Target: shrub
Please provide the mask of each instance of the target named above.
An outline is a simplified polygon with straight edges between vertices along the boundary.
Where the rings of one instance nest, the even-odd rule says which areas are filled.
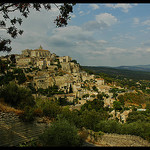
[[[24,109],[24,113],[23,113],[18,117],[25,122],[30,122],[34,121],[35,117],[34,113],[34,109],[28,106],[27,105]]]
[[[116,110],[122,110],[122,107],[120,106],[122,106],[120,101],[114,101],[113,104],[113,108]]]
[[[100,121],[96,126],[96,131],[100,131],[108,133],[119,133],[121,128],[121,124],[117,122],[114,120],[102,120],[104,121]]]
[[[4,85],[4,86],[0,88],[0,98],[4,98],[5,103],[6,103],[14,107],[23,109],[26,105],[31,106],[31,107],[35,105],[34,96],[33,98],[32,93],[30,89],[17,86],[16,84],[12,82],[12,83],[7,84],[9,85]]]
[[[56,118],[59,113],[60,115],[61,111],[61,107],[55,102],[51,101],[45,101],[47,102],[43,102],[41,105],[41,108],[43,112],[43,115],[47,116],[51,118]]]
[[[149,141],[150,141],[150,127],[149,129],[150,124],[149,122],[145,122],[137,121],[136,122],[128,123],[122,125],[121,135],[122,134],[127,134],[136,135],[141,137]]]
[[[81,126],[81,118],[79,112],[80,111],[74,110],[70,111],[69,108],[63,108],[60,115],[59,114],[59,118],[63,118],[62,119],[64,118],[65,119],[76,126],[76,127],[80,128]]]
[[[81,122],[82,126],[88,129],[94,130],[95,129],[95,125],[100,121],[101,115],[98,111],[97,113],[94,109],[90,111],[85,110],[82,114],[81,117]]]
[[[78,134],[77,129],[74,125],[69,123],[67,120],[63,119],[58,119],[57,121],[53,122],[51,126],[45,129],[44,133],[39,137],[40,142],[41,140],[42,146],[80,146],[81,144],[81,140]]]

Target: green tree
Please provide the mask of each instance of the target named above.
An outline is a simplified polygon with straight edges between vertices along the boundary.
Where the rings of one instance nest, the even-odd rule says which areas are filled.
[[[123,95],[119,95],[118,98],[121,104],[124,106],[125,102],[124,100],[124,96]]]
[[[25,106],[24,111],[24,113],[23,113],[18,117],[25,122],[30,122],[34,121],[35,117],[34,110],[35,109],[29,106]]]
[[[114,101],[113,104],[113,108],[116,110],[122,110],[121,104],[122,103],[118,101]]]
[[[98,94],[97,97],[97,99],[101,100],[105,100],[104,99],[102,94]]]
[[[81,128],[81,113],[77,110],[71,110],[73,111],[69,110],[69,107],[64,107],[61,112],[61,114],[59,114],[59,118],[62,118],[63,120],[63,118],[67,120],[68,121],[70,122],[68,123],[74,124],[76,127]]]
[[[57,116],[57,115],[61,113],[61,108],[56,102],[50,101],[46,100],[48,101],[44,101],[41,105],[42,106],[40,106],[43,112],[43,115],[47,116],[51,118],[56,118]]]
[[[12,82],[12,83],[7,84],[9,85],[4,85],[4,86],[0,88],[0,97],[4,98],[4,101],[8,104],[14,107],[23,109],[26,105],[31,106],[31,107],[35,105],[34,96],[33,98],[32,93],[30,89],[17,86],[16,84]]]
[[[95,109],[96,111],[103,110],[104,106],[104,101],[96,99],[92,100],[94,101],[88,101],[83,105],[82,105],[81,109],[82,111],[86,110],[90,110]]]
[[[96,86],[95,85],[92,87],[94,91],[98,92],[98,90]]]
[[[58,104],[62,106],[64,106],[70,103],[68,102],[66,97],[63,98],[59,97],[57,101]]]
[[[19,84],[20,84],[24,83],[27,79],[24,73],[19,73],[17,77],[18,83]]]
[[[80,146],[81,144],[81,140],[78,134],[78,130],[77,129],[74,125],[69,123],[67,120],[63,119],[58,119],[57,121],[53,122],[51,126],[47,128],[46,129],[44,132],[39,138],[42,144],[42,146],[53,146],[60,147],[58,146],[62,147],[63,145],[63,147],[68,146],[66,147],[70,146],[68,147]]]
[[[119,133],[122,126],[121,125],[121,124],[114,120],[101,120],[96,126],[96,131],[100,131],[108,133]]]
[[[81,122],[82,126],[92,130],[96,130],[95,129],[96,124],[100,121],[101,117],[101,115],[98,111],[97,113],[93,108],[93,110],[89,110],[91,111],[86,110],[82,113],[81,118]]]

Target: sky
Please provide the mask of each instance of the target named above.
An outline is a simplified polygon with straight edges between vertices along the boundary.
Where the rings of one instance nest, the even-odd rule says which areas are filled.
[[[58,9],[52,4],[52,8],[49,12],[43,9],[39,12],[32,10],[28,18],[24,19],[21,26],[17,25],[19,29],[23,29],[24,31],[23,35],[15,39],[12,39],[12,52],[8,54],[21,54],[21,51],[25,49],[37,49],[41,45],[43,49],[48,50],[52,53],[54,53],[59,56],[69,56],[76,60],[80,65],[91,66],[112,66],[112,67],[125,65],[129,66],[136,65],[145,65],[150,64],[150,3],[77,3],[73,8],[73,13],[71,13],[71,20],[68,21],[68,25],[65,27],[57,28],[53,21],[59,13]],[[0,36],[9,37],[6,31],[0,29]],[[19,12],[15,12],[12,16],[14,15],[18,16]],[[0,52],[0,55],[5,55],[8,53]]]

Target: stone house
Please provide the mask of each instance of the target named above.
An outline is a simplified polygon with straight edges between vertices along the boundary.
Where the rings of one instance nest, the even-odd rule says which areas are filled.
[[[66,74],[62,76],[56,76],[54,77],[56,85],[59,86],[63,85],[69,81],[73,80],[72,79],[70,75]]]
[[[58,59],[60,63],[66,62],[67,63],[73,60],[72,59],[70,56],[63,56],[61,57],[57,57],[57,59]]]
[[[16,61],[16,65],[19,66],[26,66],[30,64],[28,63],[34,63],[34,58],[30,57],[25,57],[23,58],[17,58]]]
[[[33,77],[33,83],[36,89],[41,88],[45,89],[49,87],[49,86],[53,86],[55,82],[53,78],[51,77],[48,76],[50,75],[39,75],[41,76],[37,76]]]
[[[68,102],[73,102],[73,101],[76,97],[76,95],[72,93],[68,94],[54,94],[56,95],[52,96],[58,100],[60,98],[65,98],[66,97]]]
[[[63,84],[59,86],[59,90],[60,89],[65,92],[65,93],[70,92],[70,88],[72,88],[73,84],[72,86],[72,81],[68,81]]]
[[[71,72],[72,73],[79,73],[80,71],[80,69],[79,64],[75,64],[74,62],[70,62]]]
[[[120,122],[126,123],[126,121],[130,112],[132,112],[132,109],[128,110],[126,110],[122,113],[119,112],[114,110],[108,114],[113,116],[112,117],[108,119],[116,119],[116,117],[119,121]]]
[[[95,80],[97,81],[96,84],[99,85],[104,85],[104,79],[102,78],[96,78]]]
[[[45,58],[46,64],[46,66],[49,67],[50,66],[52,61],[51,62],[51,58],[47,57]]]
[[[54,65],[48,65],[50,66],[46,66],[48,67],[48,71],[53,72],[54,72],[55,69],[58,69],[58,66]]]
[[[128,110],[126,110],[122,113],[120,115],[120,120],[124,122],[125,124],[126,122],[126,121],[130,112],[132,112],[132,109]]]
[[[47,62],[43,59],[38,59],[40,60],[36,61],[36,66],[40,68],[38,69],[45,69],[47,65]]]
[[[81,72],[81,75],[82,81],[90,80],[89,81],[92,79],[94,80],[95,79],[95,75],[89,75],[89,74],[85,72]]]

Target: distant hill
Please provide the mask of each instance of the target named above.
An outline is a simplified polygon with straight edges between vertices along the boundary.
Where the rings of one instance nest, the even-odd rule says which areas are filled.
[[[114,67],[112,68],[119,69],[123,69],[137,71],[143,71],[150,72],[150,65],[138,65],[134,66],[124,66]]]
[[[131,65],[130,67],[128,66],[112,67],[96,66],[82,66],[82,68],[86,70],[93,71],[95,73],[103,73],[113,76],[117,76],[121,78],[121,77],[126,78],[141,80],[150,80],[150,71],[148,72],[149,71],[144,71],[144,68],[141,72],[141,69],[140,71],[138,67],[137,71],[135,66],[135,71],[133,68],[132,70],[127,68],[127,67],[131,68]],[[145,68],[146,68],[146,67],[144,64]],[[148,69],[148,64],[147,66]],[[150,65],[149,66],[150,68]]]

